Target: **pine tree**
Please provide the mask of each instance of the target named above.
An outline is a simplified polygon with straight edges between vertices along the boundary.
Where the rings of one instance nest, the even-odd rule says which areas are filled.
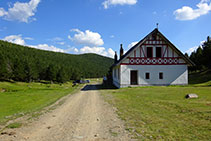
[[[28,60],[26,61],[25,62],[25,70],[24,68],[25,72],[25,76],[26,74],[25,81],[27,82],[31,82],[33,80],[37,80],[38,76],[38,72],[36,67],[34,63],[29,60]]]
[[[189,56],[186,52],[185,55],[185,56],[189,58]]]
[[[199,46],[197,50],[196,49],[195,60],[196,68],[197,70],[201,70],[203,67],[203,51],[201,47]]]
[[[8,78],[8,74],[6,60],[3,56],[1,52],[0,53],[0,80],[7,80]]]
[[[20,81],[24,81],[26,76],[24,69],[24,64],[20,59],[16,59],[13,69],[13,74],[12,78],[13,76],[13,80]]]
[[[210,62],[211,58],[211,41],[209,36],[208,35],[207,40],[203,45],[203,53],[204,63],[206,67],[211,68],[211,60]]]
[[[56,77],[57,73],[56,67],[54,65],[50,64],[47,69],[46,72],[46,80],[52,81],[52,82],[56,81]]]
[[[65,70],[64,71],[64,67],[61,67],[58,72],[57,75],[57,82],[62,83],[66,82],[67,80],[68,82],[68,76]]]

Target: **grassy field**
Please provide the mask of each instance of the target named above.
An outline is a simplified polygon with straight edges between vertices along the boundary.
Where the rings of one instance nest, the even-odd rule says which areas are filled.
[[[45,107],[50,105],[62,97],[73,92],[73,90],[77,89],[78,86],[74,87],[72,87],[72,83],[66,83],[61,85],[59,84],[54,84],[34,83],[26,83],[18,82],[14,83],[6,82],[0,82],[0,124],[4,125],[6,122],[10,120],[24,115],[30,113],[41,110]]]
[[[135,138],[142,140],[210,140],[211,138],[211,81],[205,83],[199,84],[193,84],[186,86],[154,86],[144,87],[130,88],[126,88],[111,90],[102,90],[102,92],[107,101],[113,105],[117,108],[117,112],[121,119],[125,120],[127,129],[133,134]],[[198,94],[199,98],[197,99],[185,99],[185,95],[189,93],[194,93]]]

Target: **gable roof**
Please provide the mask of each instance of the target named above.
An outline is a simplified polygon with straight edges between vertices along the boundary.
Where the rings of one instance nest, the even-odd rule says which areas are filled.
[[[162,37],[164,40],[165,41],[171,46],[173,50],[187,62],[189,66],[194,66],[195,64],[186,56],[169,41],[156,27],[155,29],[141,40],[135,45],[128,50],[122,57],[122,58],[118,60],[115,64],[112,65],[112,68],[115,67],[115,66],[120,64],[133,50],[137,47],[142,45],[148,38],[150,36],[155,33]]]

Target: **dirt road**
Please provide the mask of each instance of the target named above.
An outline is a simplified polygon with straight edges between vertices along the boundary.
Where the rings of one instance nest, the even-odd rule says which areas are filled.
[[[66,98],[65,103],[58,107],[54,110],[41,116],[38,120],[31,123],[23,127],[13,130],[14,134],[10,136],[8,135],[0,135],[0,140],[7,141],[23,141],[74,141],[81,140],[90,141],[95,140],[99,141],[104,140],[121,140],[125,141],[130,140],[129,136],[125,130],[122,121],[118,119],[116,114],[114,110],[108,103],[104,102],[102,98],[99,94],[99,92],[94,85],[87,85],[84,89],[77,93],[69,96]]]

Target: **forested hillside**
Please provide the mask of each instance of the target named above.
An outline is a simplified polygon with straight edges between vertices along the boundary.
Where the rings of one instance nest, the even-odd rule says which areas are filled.
[[[188,57],[196,64],[195,66],[190,68],[190,70],[194,71],[201,70],[211,69],[211,38],[208,36],[206,41],[201,45],[203,46],[199,46],[196,51],[192,52],[190,56]],[[187,53],[186,55],[188,56]]]
[[[108,71],[113,62],[113,59],[94,54],[88,54],[76,55],[46,51],[18,45],[6,42],[0,40],[0,80],[8,80],[23,81],[27,82],[43,80],[59,82],[64,82],[69,80],[73,80],[83,78],[88,78],[101,77],[107,74]]]

